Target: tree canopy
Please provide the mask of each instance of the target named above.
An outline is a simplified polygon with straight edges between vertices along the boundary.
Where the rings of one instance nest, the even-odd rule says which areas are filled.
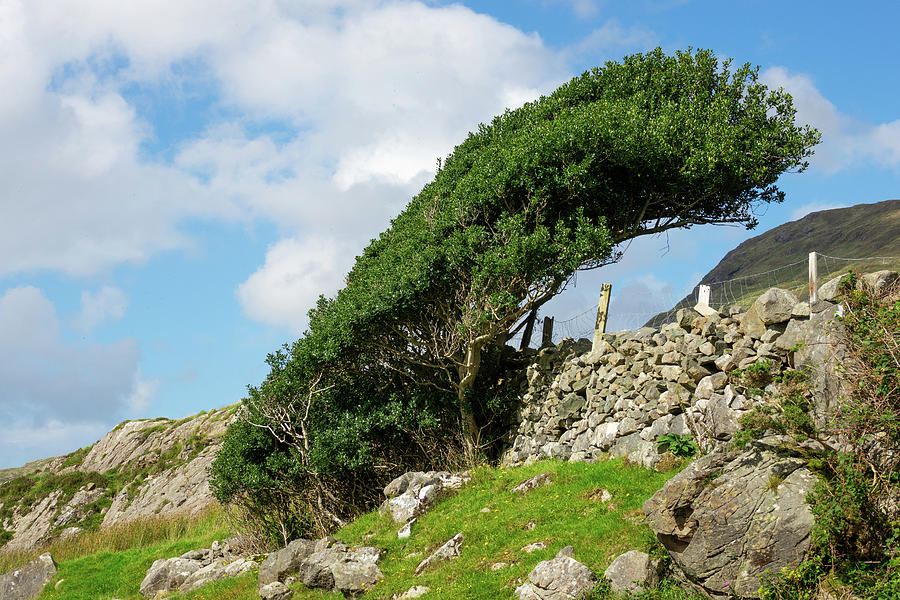
[[[797,125],[790,95],[758,83],[757,69],[720,64],[711,51],[688,51],[669,56],[658,49],[587,71],[548,95],[479,126],[439,166],[436,175],[357,259],[344,288],[333,298],[322,298],[311,312],[309,330],[290,348],[269,357],[273,372],[260,387],[250,389],[245,421],[270,436],[274,445],[299,460],[312,480],[330,472],[339,478],[384,464],[388,446],[407,457],[416,453],[416,436],[431,427],[458,429],[469,461],[479,448],[481,429],[489,424],[488,400],[478,390],[484,352],[496,352],[516,324],[566,287],[575,271],[599,267],[619,259],[623,243],[636,237],[701,224],[755,224],[754,210],[757,205],[784,200],[775,182],[785,171],[802,171],[819,137],[815,130]],[[254,491],[253,485],[218,471],[213,484],[223,502]],[[242,457],[236,433],[220,456]],[[310,483],[282,477],[283,488]]]

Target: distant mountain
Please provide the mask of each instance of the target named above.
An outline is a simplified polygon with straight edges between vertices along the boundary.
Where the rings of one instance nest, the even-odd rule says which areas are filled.
[[[820,285],[829,279],[852,268],[860,272],[869,272],[885,269],[900,270],[900,200],[889,200],[871,204],[859,204],[851,207],[813,212],[798,220],[786,223],[745,241],[729,252],[699,283],[711,287],[711,305],[738,304],[746,306],[768,288],[779,287],[792,290],[801,299],[808,298],[808,254],[814,251],[821,255],[818,260]],[[697,286],[691,294],[678,303],[676,308],[696,304]],[[650,323],[658,323],[662,315],[658,315]]]

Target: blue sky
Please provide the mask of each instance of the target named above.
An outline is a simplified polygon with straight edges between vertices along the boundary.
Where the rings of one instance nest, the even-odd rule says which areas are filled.
[[[821,129],[824,139],[808,172],[782,177],[788,201],[761,214],[760,232],[813,210],[900,197],[900,41],[895,32],[900,10],[895,3],[645,0],[519,0],[466,2],[351,0],[169,0],[136,3],[107,0],[0,0],[0,218],[0,468],[86,446],[124,418],[179,417],[235,402],[266,374],[265,355],[298,336],[316,296],[335,293],[354,257],[431,177],[434,164],[480,122],[538,96],[588,68],[658,46],[670,52],[691,46],[760,66],[763,81],[793,93],[800,118]],[[586,275],[545,311],[562,319],[592,307],[602,281],[614,283],[611,326],[626,326],[625,313],[662,306],[688,289],[732,247],[752,234],[740,229],[708,227],[634,242],[621,263]]]

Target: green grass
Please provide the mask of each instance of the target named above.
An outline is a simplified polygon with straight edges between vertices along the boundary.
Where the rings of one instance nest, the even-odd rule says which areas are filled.
[[[477,468],[472,481],[455,496],[441,502],[414,525],[410,539],[402,540],[395,535],[400,526],[373,510],[333,535],[348,544],[377,546],[385,551],[379,565],[385,576],[365,597],[384,600],[417,584],[432,588],[428,597],[450,600],[515,598],[514,589],[540,561],[550,559],[565,545],[574,545],[576,558],[600,575],[617,555],[632,549],[658,551],[653,535],[643,522],[642,504],[675,472],[659,473],[613,460],[591,464],[548,461],[511,469]],[[41,596],[41,600],[58,599],[137,600],[139,584],[154,559],[174,557],[188,550],[206,546],[213,540],[225,536],[220,520],[208,518],[176,535],[147,541],[122,550],[110,548],[60,561],[59,578],[66,580],[55,590],[51,584]],[[256,572],[238,578],[225,580],[189,593],[171,595],[184,600],[256,600]],[[462,554],[456,560],[443,563],[419,576],[413,575],[417,566],[429,553],[458,532],[464,535]],[[525,479],[547,470],[553,474],[553,483],[521,495],[509,490]],[[684,600],[690,597],[669,584],[645,596],[649,600]],[[295,585],[295,600],[334,599],[335,594],[307,589],[300,583]],[[538,540],[548,544],[546,549],[527,554],[521,548]],[[600,488],[610,491],[613,499],[605,504],[598,500]],[[510,566],[494,572],[490,567],[499,561]],[[599,600],[605,596],[596,593],[589,598]]]
[[[156,558],[169,557],[165,555],[167,546],[184,542],[188,545],[197,544],[178,553],[191,549],[206,546],[214,540],[228,537],[230,532],[220,508],[216,507],[195,516],[179,515],[134,521],[83,533],[74,538],[59,539],[48,545],[21,551],[8,550],[0,552],[0,573],[5,573],[21,566],[44,552],[49,552],[61,566],[77,560],[85,559],[88,565],[106,553],[122,553],[134,550],[155,548]]]

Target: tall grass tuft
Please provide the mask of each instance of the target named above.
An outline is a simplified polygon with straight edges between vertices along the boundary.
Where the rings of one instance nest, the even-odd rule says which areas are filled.
[[[49,552],[58,563],[105,551],[116,552],[128,549],[141,548],[163,542],[171,542],[186,538],[203,538],[220,539],[230,536],[231,532],[220,506],[216,503],[197,515],[181,514],[169,516],[156,516],[84,532],[72,538],[58,539],[47,545],[27,550],[0,549],[0,573],[6,573],[21,566],[45,552]]]

